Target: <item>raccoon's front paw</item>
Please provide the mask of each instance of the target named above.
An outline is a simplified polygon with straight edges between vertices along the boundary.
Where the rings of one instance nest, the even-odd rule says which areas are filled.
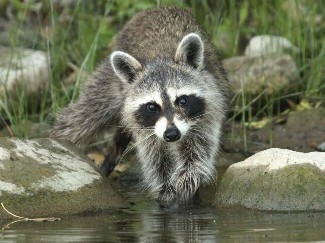
[[[187,201],[193,197],[199,186],[200,182],[200,181],[199,177],[195,175],[192,171],[184,171],[179,177],[176,184],[176,192],[181,201],[187,202]]]
[[[108,154],[105,158],[105,159],[103,163],[100,167],[101,173],[103,176],[108,177],[114,169],[116,165],[117,159],[116,161],[116,157],[115,157],[110,154]]]
[[[168,186],[159,192],[158,201],[159,199],[159,205],[164,208],[169,206],[175,199],[176,193],[174,187]]]

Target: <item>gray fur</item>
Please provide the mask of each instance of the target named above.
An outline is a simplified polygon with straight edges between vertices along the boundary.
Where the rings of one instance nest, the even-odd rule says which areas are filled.
[[[86,144],[104,131],[113,126],[124,127],[132,133],[140,163],[142,168],[144,184],[162,203],[168,205],[175,201],[186,202],[193,196],[202,182],[206,182],[212,179],[215,173],[215,157],[218,151],[221,130],[228,107],[229,90],[227,77],[215,51],[205,32],[201,29],[187,10],[171,7],[162,7],[145,11],[137,14],[129,21],[118,35],[115,41],[114,52],[97,69],[87,82],[78,100],[60,111],[51,136],[67,139],[80,146]],[[162,103],[162,113],[177,117],[175,121],[182,134],[180,141],[169,143],[157,136],[157,127],[141,127],[135,114],[140,105],[152,99],[160,103],[163,95],[171,100],[167,109]],[[194,94],[204,99],[205,105],[205,113],[190,119],[182,109],[175,107],[173,97],[174,92],[177,98],[179,94]],[[168,121],[163,120],[160,125],[175,126],[174,121]]]

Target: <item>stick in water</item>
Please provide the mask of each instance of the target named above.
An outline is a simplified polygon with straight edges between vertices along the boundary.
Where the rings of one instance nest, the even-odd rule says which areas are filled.
[[[62,219],[60,218],[51,217],[41,218],[28,218],[16,215],[12,213],[8,210],[5,207],[3,203],[1,203],[2,208],[9,214],[12,216],[16,217],[17,218],[21,219],[21,221],[32,221],[36,222],[53,221],[58,221]]]

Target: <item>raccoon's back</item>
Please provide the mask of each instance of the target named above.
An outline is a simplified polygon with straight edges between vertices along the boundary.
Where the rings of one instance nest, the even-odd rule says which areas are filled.
[[[184,36],[189,33],[194,32],[205,36],[189,11],[179,8],[170,6],[168,7],[163,7],[151,9],[141,12],[134,16],[124,27],[117,37],[116,42],[115,50],[118,50],[126,52],[130,54],[139,60],[146,61],[161,56],[173,57],[177,46]]]

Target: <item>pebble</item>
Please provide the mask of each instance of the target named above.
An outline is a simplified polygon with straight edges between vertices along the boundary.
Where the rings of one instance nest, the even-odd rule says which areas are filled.
[[[321,152],[325,152],[325,141],[321,143],[317,146],[317,150]]]

